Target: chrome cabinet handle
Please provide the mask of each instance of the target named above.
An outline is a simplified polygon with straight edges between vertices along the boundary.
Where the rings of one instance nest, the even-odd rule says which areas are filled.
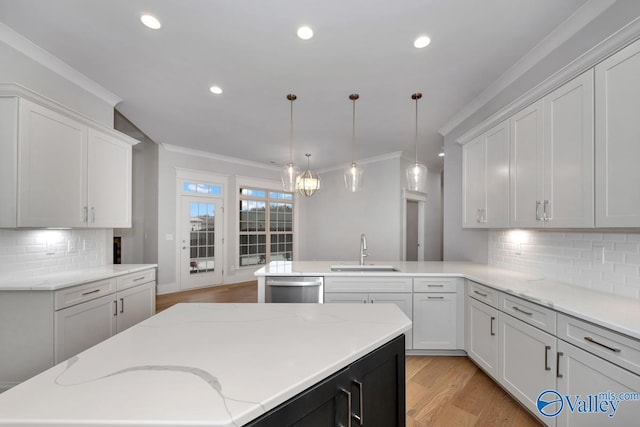
[[[481,223],[481,209],[477,209],[476,215],[476,219],[477,223]]]
[[[352,415],[352,398],[351,393],[343,388],[340,388],[340,391],[347,395],[347,410],[348,418],[346,426],[342,426],[345,427],[351,427],[352,425],[351,421]]]
[[[540,201],[536,201],[536,206],[535,210],[536,220],[538,221],[542,220],[541,219],[540,215],[539,210],[541,203]]]
[[[99,288],[91,291],[85,292],[80,295],[85,296],[99,292],[100,292],[100,289]]]
[[[441,300],[445,298],[442,296],[428,296],[427,298],[430,300]]]
[[[364,415],[363,404],[363,386],[362,382],[353,379],[353,383],[358,387],[359,399],[359,414],[353,414],[353,416],[358,422],[360,426],[364,425],[363,413]]]
[[[141,277],[134,279],[133,278],[133,282],[136,282],[144,279],[146,277],[142,276]]]
[[[559,378],[563,378],[563,376],[560,372],[560,358],[563,354],[563,352],[557,352],[556,361],[556,377]]]
[[[95,211],[95,207],[91,207],[91,222],[94,223],[95,223],[96,217]]]
[[[480,292],[476,290],[474,290],[474,293],[479,295],[483,297],[487,297],[488,295],[488,294]]]
[[[494,322],[496,318],[492,316],[490,319],[490,334],[491,336],[495,336],[496,335],[493,328]]]
[[[124,313],[124,299],[122,298],[120,298],[121,306],[120,312],[121,314]]]
[[[484,209],[481,209],[481,223],[486,223],[487,221],[487,212],[486,208],[482,208]]]
[[[552,218],[551,217],[548,213],[547,208],[549,207],[550,203],[550,201],[548,200],[544,200],[543,207],[543,219],[544,221],[548,221]]]
[[[428,287],[444,287],[444,285],[442,284],[427,284]]]
[[[82,218],[82,222],[84,223],[88,223],[88,208],[89,207],[85,206],[82,208],[82,212],[81,214]]]
[[[529,316],[533,316],[533,313],[525,311],[516,306],[512,306],[513,310],[514,310]]]
[[[552,368],[548,366],[548,353],[551,348],[551,346],[545,346],[545,355],[544,359],[545,367],[545,371],[550,371],[551,369]]]
[[[609,346],[601,343],[595,340],[591,337],[584,337],[584,340],[602,347],[607,349],[613,352],[617,353],[621,352],[621,349],[612,347]]]

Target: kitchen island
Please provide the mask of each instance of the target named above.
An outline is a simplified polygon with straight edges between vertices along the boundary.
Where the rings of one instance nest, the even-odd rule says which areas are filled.
[[[404,425],[404,358],[402,334],[412,326],[410,320],[393,305],[364,306],[356,305],[281,304],[178,304],[65,361],[0,395],[0,425],[57,425],[144,426],[163,425],[198,426],[285,425],[278,420],[304,416],[300,412],[301,406],[310,409],[315,403],[325,414],[333,408],[346,426],[348,392],[353,394],[352,402],[360,401],[357,393],[364,393],[364,401],[375,397],[367,386],[367,376],[380,367],[392,368],[392,375],[385,371],[383,377],[394,381],[394,387],[383,387],[387,396],[378,396],[379,401],[392,402],[396,425]],[[336,385],[335,398],[326,399],[327,383]],[[358,377],[361,366],[370,366],[371,370],[357,378],[343,375],[349,372]],[[351,414],[363,415],[363,408],[354,404]],[[324,400],[312,392],[318,383]],[[304,399],[304,404],[295,406],[296,397]],[[293,403],[293,413],[287,410],[286,402]],[[372,357],[377,361],[372,365],[366,363]],[[388,357],[379,365],[380,355]],[[371,410],[384,406],[373,404]]]

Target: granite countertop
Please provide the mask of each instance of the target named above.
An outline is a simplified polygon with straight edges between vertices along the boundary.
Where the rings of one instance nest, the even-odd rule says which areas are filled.
[[[0,395],[0,425],[54,425],[149,426],[168,425],[191,426],[240,426],[258,417],[411,328],[411,321],[393,304],[200,304],[192,303],[177,305],[148,319],[11,389]]]
[[[43,275],[29,275],[23,271],[4,273],[0,275],[0,291],[52,291],[93,281],[101,280],[158,267],[157,264],[115,264],[88,268],[79,269]]]
[[[539,276],[501,269],[482,264],[463,262],[420,262],[382,261],[372,263],[382,265],[392,265],[400,271],[393,272],[331,272],[331,265],[348,264],[343,262],[317,261],[275,261],[257,271],[255,275],[259,277],[270,276],[288,276],[361,277],[396,277],[400,276],[415,277],[463,277],[507,293],[518,296],[535,303],[552,308],[557,311],[591,322],[640,340],[640,301],[611,295]]]

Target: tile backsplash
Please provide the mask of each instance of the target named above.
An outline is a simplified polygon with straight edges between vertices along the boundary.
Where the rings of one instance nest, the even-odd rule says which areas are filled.
[[[99,229],[83,230],[79,229],[67,230],[10,230],[0,229],[0,275],[16,272],[26,275],[38,275],[63,271],[104,265],[110,262],[112,252],[108,249],[111,244],[112,234],[112,229]]]
[[[522,230],[490,230],[489,235],[489,264],[501,268],[535,274],[602,292],[640,300],[640,233],[565,232]]]

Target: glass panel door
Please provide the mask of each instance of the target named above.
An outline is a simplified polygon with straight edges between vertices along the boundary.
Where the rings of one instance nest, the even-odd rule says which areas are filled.
[[[180,289],[187,289],[218,284],[222,283],[222,200],[214,198],[182,196],[181,209],[181,280]]]

